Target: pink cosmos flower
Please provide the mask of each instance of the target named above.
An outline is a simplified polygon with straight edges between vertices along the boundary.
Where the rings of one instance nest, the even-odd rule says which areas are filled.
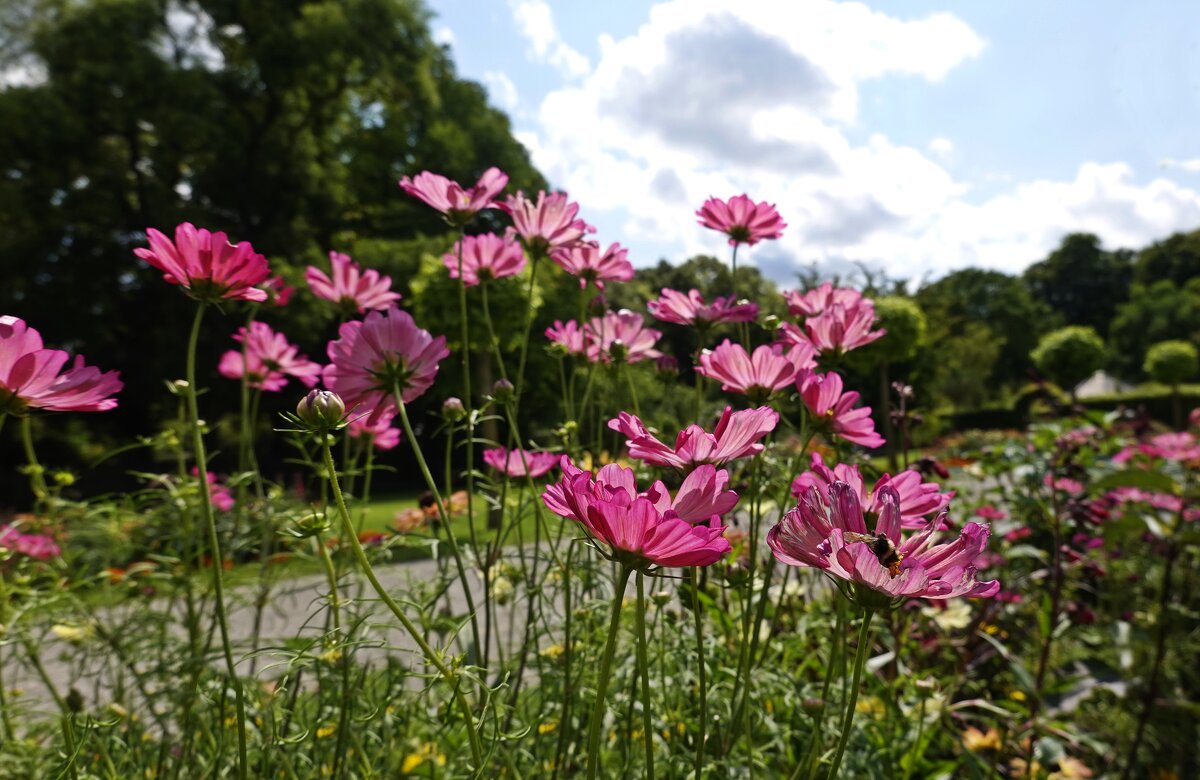
[[[584,221],[576,218],[579,208],[578,204],[570,201],[565,193],[553,193],[548,195],[543,191],[539,191],[536,201],[528,199],[522,191],[510,197],[500,207],[510,215],[514,224],[510,231],[519,237],[532,256],[544,256],[556,249],[573,246],[581,240],[585,233],[594,231]]]
[[[228,487],[221,483],[214,472],[207,472],[210,500],[213,507],[220,511],[230,511],[235,505],[235,500]],[[193,477],[199,478],[199,468],[193,467],[191,471]]]
[[[392,279],[388,276],[381,276],[378,271],[371,269],[365,271],[346,254],[331,251],[329,255],[332,269],[332,278],[314,266],[307,267],[305,276],[311,290],[318,297],[338,304],[344,311],[364,313],[370,310],[385,310],[401,299],[401,295],[391,291]]]
[[[40,334],[19,318],[6,315],[0,317],[0,413],[24,414],[30,407],[52,411],[106,411],[117,407],[117,401],[113,396],[123,388],[118,371],[101,372],[98,368],[86,366],[82,356],[77,356],[69,369],[62,371],[70,356],[65,351],[45,348]]]
[[[783,347],[763,345],[757,347],[751,355],[746,352],[745,348],[726,339],[713,350],[704,350],[700,356],[700,364],[696,370],[702,375],[722,383],[722,390],[748,395],[755,402],[764,401],[774,393],[793,383],[800,372],[815,365],[813,349],[808,345],[796,345],[785,351]]]
[[[1116,504],[1141,504],[1173,514],[1177,514],[1183,506],[1180,497],[1165,493],[1147,491],[1132,487],[1120,487],[1107,492],[1107,497]],[[1200,518],[1200,507],[1184,509],[1184,519],[1190,523]]]
[[[647,303],[647,307],[651,314],[662,321],[691,326],[701,329],[721,323],[753,322],[757,317],[759,308],[757,304],[746,302],[737,303],[731,297],[717,297],[709,305],[705,303],[698,290],[692,289],[686,295],[678,291],[664,288],[659,299]]]
[[[516,449],[509,451],[502,447],[484,450],[483,455],[484,462],[492,469],[511,478],[524,478],[527,472],[530,477],[536,479],[546,474],[558,464],[560,456],[554,453]]]
[[[286,306],[295,292],[295,288],[289,286],[284,278],[280,275],[274,275],[258,286],[267,294],[267,303],[276,307],[281,308]]]
[[[1197,407],[1190,412],[1188,418],[1188,428],[1194,431],[1200,430],[1200,407]]]
[[[872,449],[881,446],[886,442],[875,430],[870,407],[855,408],[861,395],[856,391],[843,392],[843,379],[835,371],[822,375],[806,369],[797,376],[796,385],[803,401],[818,425],[827,425],[830,432],[850,442]]]
[[[830,469],[825,463],[820,453],[813,453],[810,470],[796,477],[791,486],[791,494],[799,499],[809,487],[815,487],[826,495],[833,482],[842,482],[851,486],[859,498],[861,505],[876,513],[882,511],[884,486],[892,488],[898,495],[902,528],[907,530],[923,527],[928,515],[940,512],[946,508],[954,495],[953,491],[941,494],[939,484],[923,482],[920,473],[914,470],[905,470],[893,477],[885,474],[879,478],[869,493],[857,466],[841,463]]]
[[[22,533],[12,526],[7,524],[0,527],[0,547],[35,560],[44,561],[61,555],[61,549],[52,537],[44,534],[26,534]]]
[[[477,236],[469,236],[455,244],[454,248],[443,256],[443,262],[453,280],[459,278],[458,270],[459,262],[458,252],[460,243],[462,247],[462,271],[465,284],[469,287],[479,285],[482,280],[502,278],[519,274],[526,266],[526,257],[520,244],[493,234],[486,234]]]
[[[803,293],[796,291],[789,291],[784,294],[791,315],[797,317],[812,317],[820,314],[835,304],[839,304],[849,308],[856,307],[863,298],[859,291],[848,288],[836,288],[829,282],[825,282],[815,288]]]
[[[587,339],[585,328],[581,328],[575,320],[570,320],[565,323],[557,319],[553,326],[546,329],[545,334],[553,347],[568,355],[584,355],[587,351]]]
[[[753,202],[747,194],[732,197],[727,202],[716,198],[709,198],[696,213],[702,226],[724,233],[729,237],[728,243],[732,246],[739,244],[755,245],[759,240],[780,238],[786,226],[773,204]]]
[[[634,268],[627,258],[628,250],[615,243],[602,251],[598,243],[588,241],[582,241],[573,245],[556,249],[551,254],[552,260],[564,270],[578,278],[580,289],[585,289],[589,282],[594,284],[599,290],[604,290],[606,281],[628,281],[634,278]]]
[[[989,537],[988,526],[973,522],[966,523],[956,541],[934,545],[945,519],[944,512],[907,540],[902,537],[898,494],[889,486],[881,488],[881,505],[873,532],[868,531],[857,491],[845,482],[833,482],[827,494],[811,486],[803,494],[797,507],[790,511],[769,531],[767,541],[777,559],[788,565],[820,568],[832,577],[853,584],[856,599],[865,606],[876,607],[897,598],[920,597],[940,600],[958,596],[992,598],[999,590],[999,581],[979,582],[974,578]],[[885,564],[893,547],[898,559]]]
[[[182,223],[176,227],[174,242],[161,232],[153,228],[146,230],[150,249],[138,248],[133,251],[136,256],[163,272],[165,281],[182,287],[195,298],[203,300],[228,299],[261,302],[268,299],[267,293],[257,287],[268,279],[270,273],[266,257],[255,252],[247,241],[231,246],[225,233],[196,228],[190,223]]]
[[[687,476],[674,499],[660,481],[643,494],[636,491],[633,471],[611,464],[601,469],[594,479],[564,456],[560,461],[563,477],[544,491],[542,500],[552,512],[580,523],[597,539],[610,547],[613,556],[640,568],[651,566],[667,567],[706,566],[719,560],[731,549],[719,517],[736,505],[737,494],[723,489],[729,475],[706,464]]]
[[[984,505],[977,508],[973,514],[982,519],[992,521],[1001,520],[1007,518],[1007,513],[1000,509],[991,505]]]
[[[388,412],[381,415],[374,422],[370,422],[367,415],[363,415],[351,420],[347,428],[347,432],[351,438],[360,438],[369,437],[372,445],[378,450],[385,451],[393,449],[400,443],[402,436],[402,431],[393,425],[395,412]]]
[[[608,423],[608,427],[625,435],[630,456],[653,466],[674,468],[683,471],[705,463],[720,466],[737,459],[754,456],[763,451],[764,447],[759,441],[776,427],[779,419],[778,413],[769,407],[762,407],[734,412],[731,407],[726,407],[713,433],[708,433],[698,425],[689,425],[678,434],[673,448],[665,444],[652,435],[637,416],[622,412]]]
[[[806,342],[810,343],[818,353],[843,354],[859,347],[864,346],[886,335],[886,329],[871,330],[875,317],[873,305],[865,300],[852,308],[835,303],[821,313],[806,320],[803,329],[792,323],[784,323],[779,329],[780,343],[787,345]]]
[[[286,386],[289,375],[298,379],[307,387],[312,388],[317,384],[321,374],[321,366],[298,353],[298,348],[288,342],[284,334],[276,332],[266,323],[255,321],[250,323],[249,330],[243,326],[232,338],[245,346],[241,349],[227,351],[221,358],[218,369],[222,376],[232,379],[246,378],[248,386],[271,392],[278,392]]]
[[[425,171],[412,178],[405,176],[399,181],[399,185],[407,194],[416,197],[443,214],[450,223],[461,226],[467,222],[479,211],[497,206],[494,200],[508,183],[508,176],[497,168],[493,167],[486,170],[474,186],[465,190],[457,183],[441,175]]]
[[[1054,490],[1072,495],[1081,495],[1085,489],[1083,484],[1076,480],[1065,477],[1055,478],[1049,473],[1044,476],[1043,484],[1048,487],[1052,487]]]
[[[620,362],[632,364],[648,359],[655,359],[662,354],[654,348],[662,333],[646,326],[642,315],[623,309],[618,312],[606,312],[602,318],[591,318],[586,330],[588,357],[593,362]]]
[[[410,314],[393,306],[382,312],[370,312],[364,320],[344,323],[339,330],[339,338],[329,343],[327,351],[331,364],[322,369],[325,386],[342,397],[348,409],[358,408],[359,413],[369,412],[368,424],[374,424],[384,415],[397,409],[394,392],[399,392],[403,402],[408,403],[420,396],[431,386],[436,376],[439,362],[450,354],[443,336],[435,338],[427,331],[418,327]]]

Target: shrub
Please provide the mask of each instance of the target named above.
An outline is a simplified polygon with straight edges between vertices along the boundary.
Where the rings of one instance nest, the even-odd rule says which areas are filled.
[[[1147,374],[1155,381],[1166,385],[1175,386],[1195,376],[1200,362],[1195,346],[1189,342],[1180,340],[1169,340],[1155,344],[1149,349],[1143,367]]]
[[[1065,388],[1070,388],[1073,396],[1073,388],[1103,366],[1106,357],[1104,342],[1092,327],[1070,326],[1052,332],[1043,337],[1031,354],[1031,358],[1040,372]]]

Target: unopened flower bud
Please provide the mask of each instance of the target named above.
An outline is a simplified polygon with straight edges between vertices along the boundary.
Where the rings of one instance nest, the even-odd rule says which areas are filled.
[[[773,331],[778,329],[782,324],[782,320],[776,315],[772,314],[764,317],[763,322],[763,327],[768,331]]]
[[[673,376],[679,374],[679,362],[674,356],[665,354],[658,357],[655,362],[657,369],[660,373]]]
[[[613,360],[619,362],[624,362],[629,352],[627,345],[620,339],[614,339],[609,346],[608,351]]]
[[[450,397],[443,402],[442,409],[442,414],[445,419],[450,422],[458,422],[465,418],[466,414],[466,410],[462,400],[456,397]]]
[[[823,710],[825,706],[825,702],[822,699],[814,697],[809,697],[802,700],[802,707],[806,713],[814,716],[820,714]]]
[[[189,385],[188,381],[181,379],[166,382],[166,387],[171,394],[178,396],[182,396],[186,395]]]
[[[501,403],[506,403],[512,399],[514,394],[514,387],[512,383],[506,379],[501,379],[494,383],[491,393],[492,398]]]
[[[296,415],[300,420],[316,429],[326,429],[336,425],[340,422],[345,413],[345,404],[337,394],[330,391],[313,389],[297,404]]]
[[[500,577],[493,582],[491,590],[494,601],[499,605],[507,604],[512,599],[515,590],[512,582],[506,577]]]
[[[328,516],[322,513],[312,513],[296,520],[290,533],[297,538],[308,538],[322,533],[328,529],[330,525]]]
[[[672,598],[672,593],[669,591],[659,591],[652,594],[652,599],[655,604],[659,606],[664,606],[670,602]]]

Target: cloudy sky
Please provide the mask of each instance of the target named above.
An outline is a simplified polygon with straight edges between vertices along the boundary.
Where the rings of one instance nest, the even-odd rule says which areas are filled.
[[[553,185],[574,195],[602,241],[626,244],[637,264],[727,251],[719,237],[697,226],[692,213],[706,197],[744,193],[775,203],[789,226],[782,241],[755,246],[749,257],[774,278],[791,282],[797,270],[815,263],[829,272],[863,261],[898,277],[920,278],[971,265],[1016,272],[1045,255],[1067,231],[1094,231],[1110,247],[1136,247],[1173,232],[1200,227],[1200,3],[1077,0],[991,3],[902,0],[867,4],[811,1],[703,0],[577,2],[573,0],[431,0],[436,37],[450,47],[462,74],[485,84],[494,103],[509,112],[518,135]]]

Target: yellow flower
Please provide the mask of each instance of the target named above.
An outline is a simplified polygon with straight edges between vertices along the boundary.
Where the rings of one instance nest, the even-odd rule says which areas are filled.
[[[565,647],[561,644],[554,644],[541,649],[538,654],[543,657],[552,660],[557,660],[565,651]]]
[[[335,663],[342,658],[342,652],[335,648],[322,653],[319,657],[320,660],[331,664]]]
[[[317,729],[316,734],[317,738],[321,739],[326,738],[332,735],[336,732],[337,728],[336,724],[327,724],[329,725],[322,726]]]
[[[1018,702],[1022,702],[1026,701],[1027,697],[1023,691],[1018,690],[1014,690],[1008,695],[1011,699]]]
[[[1093,777],[1093,772],[1087,766],[1077,759],[1068,756],[1064,756],[1058,760],[1059,769],[1049,775],[1048,780],[1084,780]]]
[[[416,753],[412,753],[407,755],[402,763],[401,772],[407,774],[412,772],[416,769],[423,763],[424,759],[422,755]]]
[[[538,725],[537,730],[539,735],[551,733],[557,730],[558,722],[546,722]]]
[[[969,727],[962,733],[962,743],[967,750],[974,753],[985,751],[998,751],[1001,747],[1000,737],[995,728],[989,728],[986,733],[974,727]]]
[[[877,697],[872,696],[861,697],[856,705],[856,712],[870,715],[876,718],[883,716],[886,708],[882,700]]]
[[[407,755],[402,763],[401,772],[407,774],[415,770],[427,761],[431,761],[438,766],[444,766],[446,762],[446,756],[437,751],[436,745],[432,743],[426,742],[421,745],[418,750]]]
[[[51,627],[51,632],[60,639],[75,643],[81,642],[93,636],[94,632],[94,626],[91,622],[80,625],[56,624]]]

